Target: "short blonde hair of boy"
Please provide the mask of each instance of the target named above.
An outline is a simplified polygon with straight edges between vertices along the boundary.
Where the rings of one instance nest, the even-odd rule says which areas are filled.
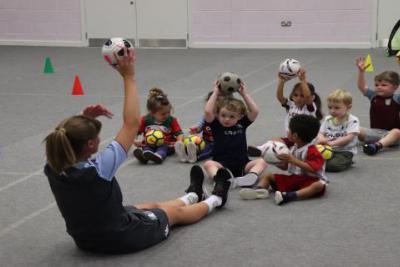
[[[345,90],[341,89],[337,89],[330,93],[327,99],[328,102],[340,103],[344,103],[347,107],[348,106],[352,105],[352,97],[351,93]]]
[[[225,108],[230,111],[239,113],[241,115],[246,115],[247,113],[247,109],[245,104],[241,100],[231,97],[227,97],[217,102],[217,106],[216,111],[218,114],[222,108]]]

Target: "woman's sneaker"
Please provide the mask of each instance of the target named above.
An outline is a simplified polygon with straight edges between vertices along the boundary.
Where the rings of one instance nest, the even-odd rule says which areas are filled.
[[[143,152],[142,148],[136,148],[135,150],[134,148],[133,155],[139,162],[143,164],[147,164],[148,160],[143,156]]]
[[[187,162],[188,160],[188,155],[187,157],[185,146],[183,142],[181,141],[176,141],[174,147],[178,157],[181,162]]]
[[[244,188],[239,191],[239,193],[240,197],[245,200],[264,199],[268,198],[269,194],[269,192],[267,189],[263,188]]]
[[[190,175],[190,184],[188,188],[186,189],[185,193],[194,192],[198,197],[198,202],[202,201],[205,198],[203,189],[204,173],[200,165],[195,165],[191,168]]]
[[[224,206],[226,202],[228,197],[228,193],[230,186],[230,181],[228,181],[231,177],[230,173],[227,169],[223,168],[219,168],[214,178],[215,184],[214,189],[211,194],[221,197],[222,201],[221,207],[220,205],[219,208]]]

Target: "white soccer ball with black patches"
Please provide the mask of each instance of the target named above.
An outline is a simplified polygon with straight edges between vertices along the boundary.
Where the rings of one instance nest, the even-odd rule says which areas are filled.
[[[133,47],[132,43],[127,39],[119,37],[115,37],[107,40],[104,44],[102,48],[102,54],[105,61],[114,66],[117,65],[117,59],[114,55],[114,52],[115,53],[117,57],[123,57],[124,55],[124,47],[129,48]]]
[[[297,76],[299,71],[301,67],[301,65],[299,61],[295,59],[286,59],[280,64],[279,69],[279,73],[284,77],[288,79],[291,79]]]
[[[270,164],[276,164],[280,162],[280,161],[277,157],[277,155],[282,154],[288,154],[289,150],[287,146],[283,143],[278,141],[273,141],[271,140],[266,143],[263,147],[265,148],[263,152],[262,156],[265,161]]]
[[[218,87],[222,95],[230,95],[235,92],[238,92],[240,88],[242,81],[236,73],[229,72],[225,72],[225,73],[220,74],[217,79],[217,81]]]

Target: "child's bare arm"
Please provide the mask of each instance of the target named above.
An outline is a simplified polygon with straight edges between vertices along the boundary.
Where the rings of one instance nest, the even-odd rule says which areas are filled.
[[[215,110],[217,99],[219,94],[219,90],[217,84],[217,82],[215,82],[212,95],[210,97],[205,106],[205,112],[204,117],[205,121],[210,123],[211,122],[215,119]]]
[[[356,136],[358,136],[358,134],[356,133],[349,133],[347,135],[328,142],[327,144],[333,147],[336,146],[336,147],[340,146],[344,146],[348,144],[352,141],[353,141]]]
[[[328,138],[327,138],[321,133],[319,133],[317,137],[317,139],[316,143],[319,144],[324,144],[322,145],[328,144],[329,141]]]
[[[293,164],[308,172],[315,172],[315,171],[310,165],[303,161],[290,154],[280,154],[276,156],[281,160],[285,162]]]
[[[248,92],[247,87],[243,84],[245,83],[241,83],[240,91],[239,92],[241,95],[249,110],[248,117],[250,121],[254,121],[258,115],[259,111],[259,109],[257,105]]]
[[[282,105],[286,104],[287,100],[283,93],[284,87],[286,80],[282,75],[278,74],[278,82],[277,91],[276,95],[278,100]]]
[[[365,65],[365,59],[360,57],[361,58],[357,58],[356,63],[356,64],[358,68],[358,78],[357,82],[358,88],[364,95],[367,91],[367,85],[365,79],[365,69],[369,67],[369,65]]]
[[[313,102],[313,97],[311,93],[310,89],[308,85],[306,76],[306,72],[304,69],[300,69],[298,73],[298,76],[301,83],[301,87],[303,95],[304,95],[305,103],[307,105],[311,105]]]

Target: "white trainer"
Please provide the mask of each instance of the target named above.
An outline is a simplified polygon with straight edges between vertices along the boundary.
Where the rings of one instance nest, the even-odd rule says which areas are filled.
[[[268,198],[269,194],[269,192],[267,189],[261,188],[254,189],[252,188],[244,188],[239,191],[239,194],[242,199],[249,200],[260,199],[264,199]]]
[[[194,163],[197,162],[197,147],[195,143],[189,142],[186,147],[187,153],[187,159],[190,163]]]
[[[188,160],[184,143],[181,141],[176,141],[174,147],[180,161],[183,162],[187,162]]]

